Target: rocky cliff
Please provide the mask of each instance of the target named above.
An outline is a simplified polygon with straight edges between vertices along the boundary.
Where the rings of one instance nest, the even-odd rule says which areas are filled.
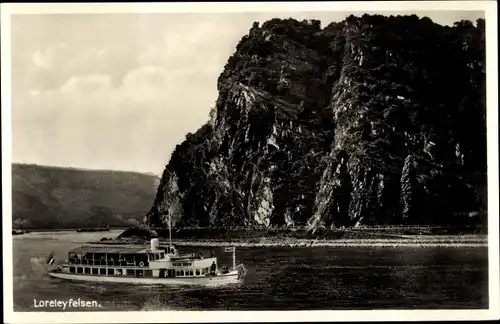
[[[319,21],[271,20],[260,26],[257,22],[238,44],[218,80],[219,97],[207,123],[176,147],[163,174],[153,206],[143,221],[150,225],[165,226],[166,215],[171,215],[173,224],[180,226],[280,226],[339,227],[360,224],[450,224],[463,222],[471,215],[486,212],[486,161],[484,20],[458,22],[452,27],[439,26],[429,19],[412,16],[383,17],[365,15],[361,17],[351,16],[344,21],[321,28]]]

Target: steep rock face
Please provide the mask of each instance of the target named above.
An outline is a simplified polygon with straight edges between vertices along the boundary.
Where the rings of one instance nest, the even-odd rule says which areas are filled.
[[[218,80],[219,97],[208,122],[196,134],[188,134],[185,141],[177,147],[163,175],[154,204],[144,221],[151,225],[165,225],[165,215],[171,215],[174,224],[185,226],[284,225],[328,226],[337,227],[358,224],[445,224],[464,221],[458,218],[473,211],[485,210],[486,152],[484,68],[484,21],[480,20],[476,28],[471,22],[458,22],[453,28],[439,26],[426,18],[369,16],[352,17],[340,23],[333,23],[321,30],[319,21],[271,20],[259,26],[256,22],[247,36],[243,37]]]

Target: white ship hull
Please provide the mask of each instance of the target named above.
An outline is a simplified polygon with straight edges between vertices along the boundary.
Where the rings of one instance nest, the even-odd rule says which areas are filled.
[[[218,274],[217,276],[197,277],[192,277],[182,278],[178,277],[170,278],[148,277],[138,277],[116,276],[90,275],[76,274],[53,271],[54,272],[49,272],[49,275],[56,278],[79,281],[96,282],[104,282],[121,283],[145,285],[188,285],[211,286],[215,286],[231,284],[235,284],[241,282],[241,279],[238,279],[238,271],[233,271],[226,274]]]

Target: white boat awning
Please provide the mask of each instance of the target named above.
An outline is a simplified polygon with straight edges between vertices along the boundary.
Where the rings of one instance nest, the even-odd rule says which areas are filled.
[[[87,253],[97,253],[118,254],[118,253],[125,254],[138,254],[147,253],[147,248],[140,246],[80,246],[82,247],[75,248],[69,251],[69,253],[78,253],[82,254]]]

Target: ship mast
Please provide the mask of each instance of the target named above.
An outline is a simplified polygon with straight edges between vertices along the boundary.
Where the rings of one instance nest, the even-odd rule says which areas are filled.
[[[168,220],[169,238],[169,250],[172,251],[172,244],[171,225],[171,212],[166,207],[167,197],[167,193],[165,189],[163,193],[164,197],[162,205],[161,203],[163,209],[163,213],[165,213],[165,210],[168,215]]]
[[[169,232],[169,243],[170,249],[172,248],[171,235],[171,216],[169,212],[168,218]]]
[[[233,246],[233,252],[232,250],[233,256],[233,270],[236,270],[236,261],[235,250],[235,246]]]

